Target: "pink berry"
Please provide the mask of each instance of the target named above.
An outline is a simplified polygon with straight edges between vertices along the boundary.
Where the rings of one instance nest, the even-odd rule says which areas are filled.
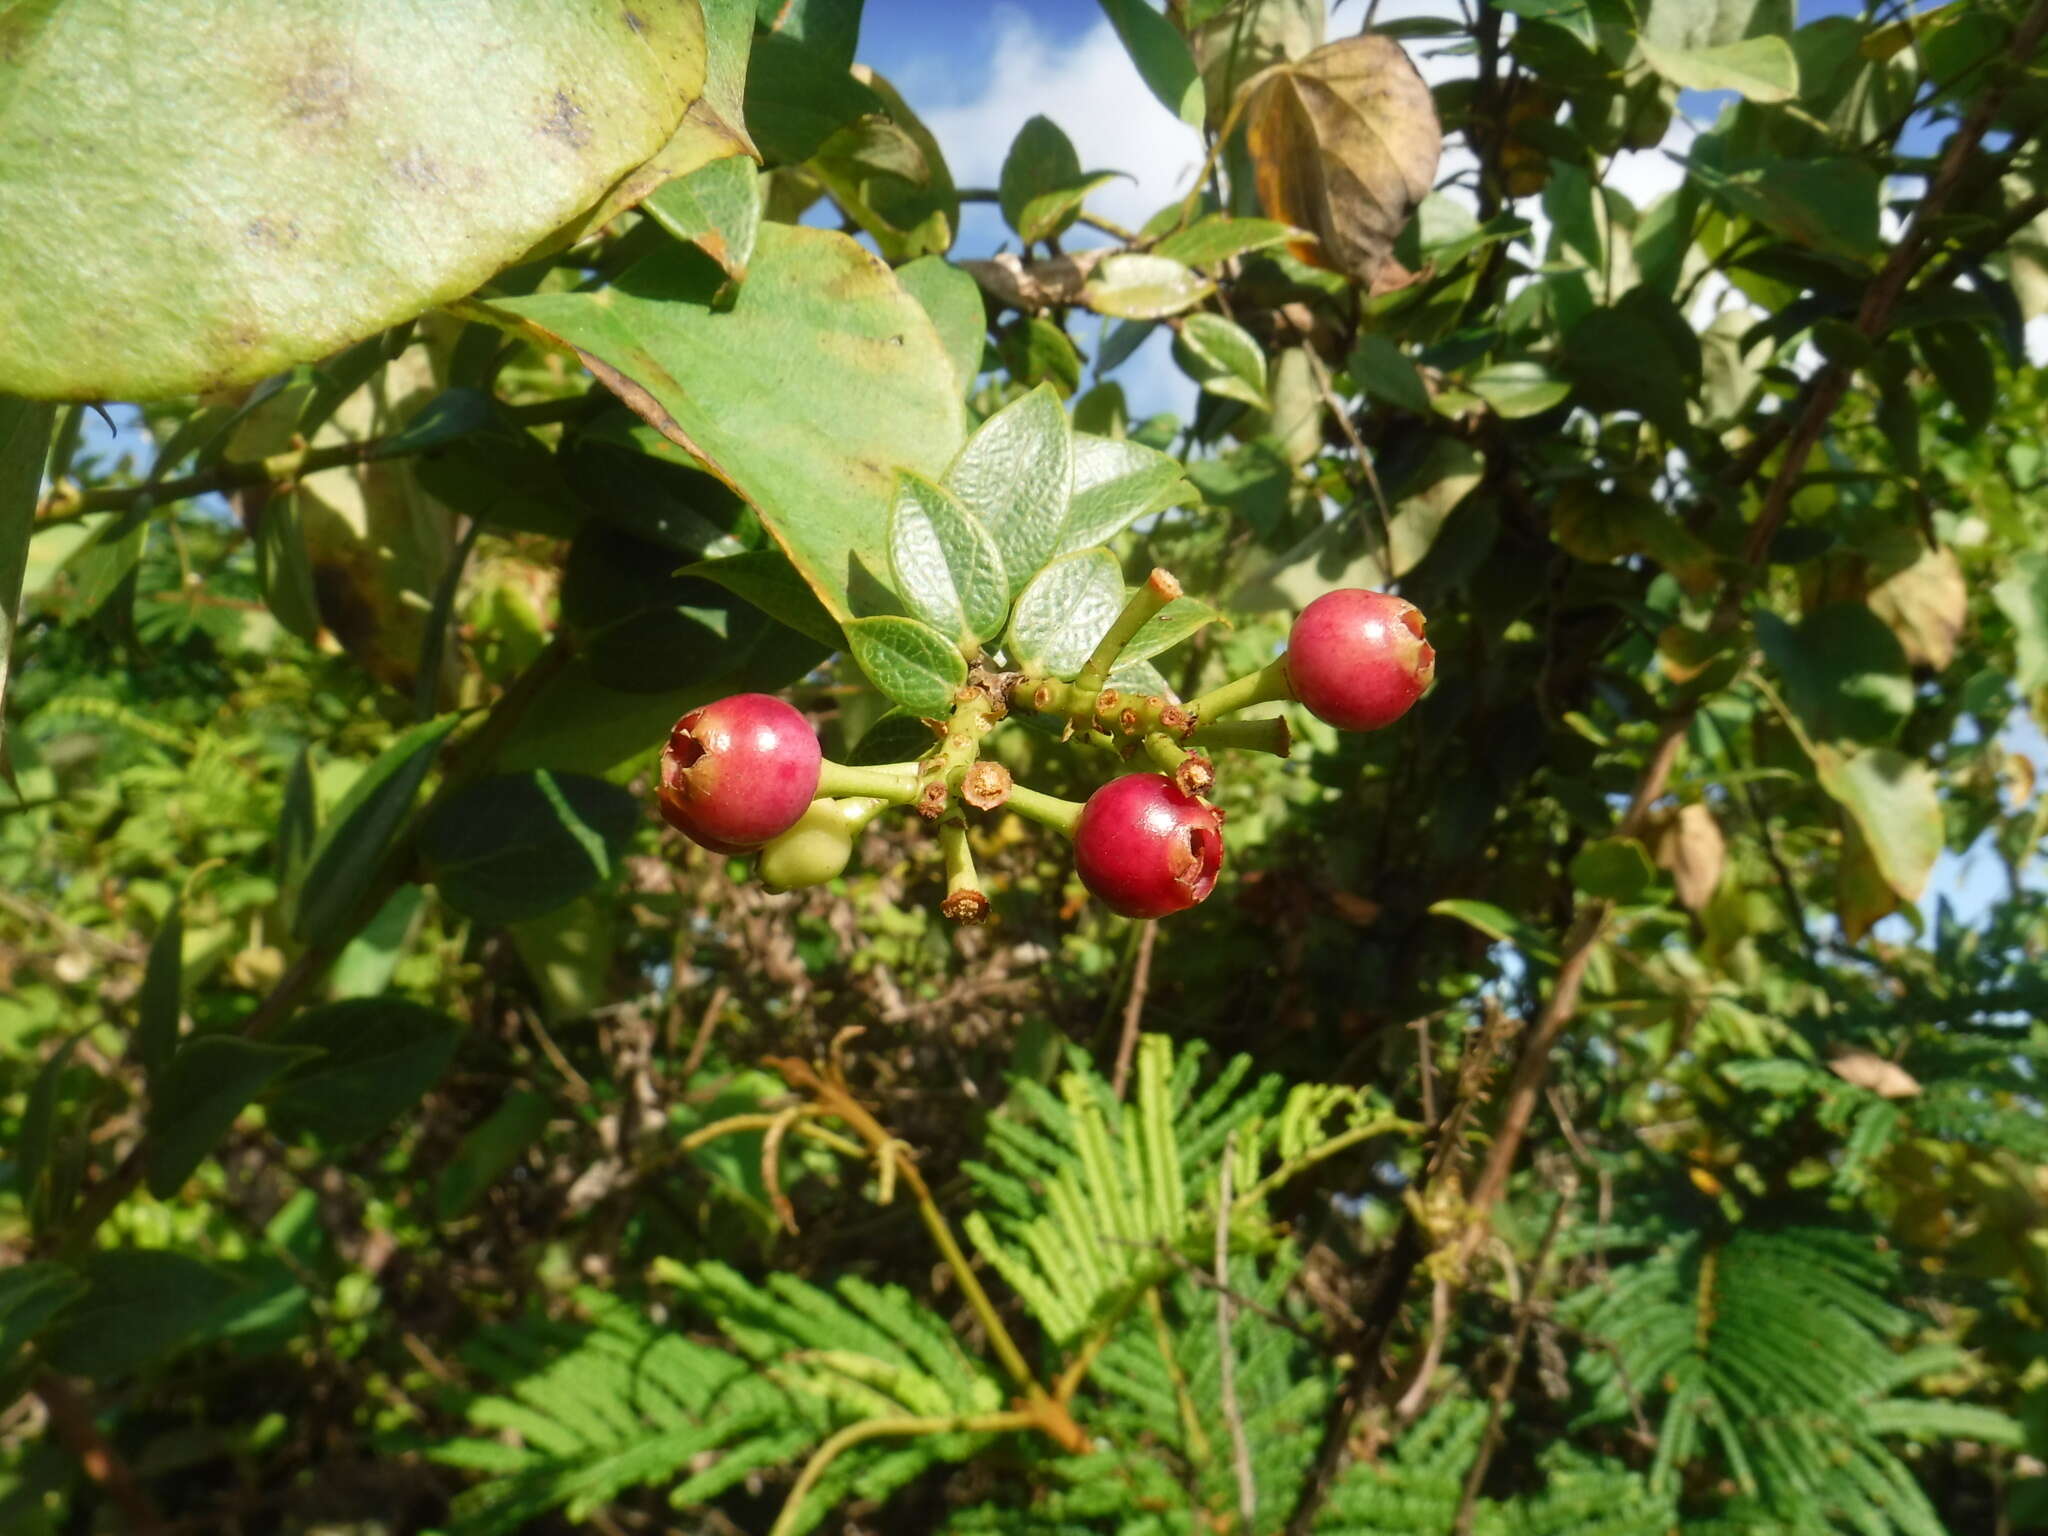
[[[658,796],[661,813],[669,824],[709,849],[730,855],[752,851],[784,833],[800,820],[815,798],[820,777],[821,751],[817,737],[803,716],[786,702],[765,694],[750,693],[728,697],[688,713],[678,721],[661,756]]]
[[[1286,672],[1295,697],[1318,718],[1339,729],[1359,731],[1380,729],[1398,720],[1427,689],[1434,675],[1435,654],[1424,637],[1426,618],[1413,605],[1393,595],[1359,588],[1329,592],[1310,603],[1294,622],[1286,655]]]
[[[1164,774],[1140,773],[1116,778],[1095,791],[1082,809],[1073,834],[1076,869],[1089,891],[1118,914],[1135,918],[1156,918],[1189,908],[1206,898],[1214,887],[1224,856],[1221,813],[1204,800],[1186,795]]]

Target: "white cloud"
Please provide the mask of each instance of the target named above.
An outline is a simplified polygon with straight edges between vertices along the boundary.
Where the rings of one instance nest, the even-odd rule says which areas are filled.
[[[1140,223],[1173,197],[1184,194],[1200,165],[1203,151],[1199,135],[1160,105],[1143,84],[1108,21],[1097,22],[1073,43],[1062,43],[1022,11],[1004,5],[995,13],[991,71],[980,93],[962,103],[923,112],[924,119],[942,147],[955,180],[961,186],[993,187],[1017,130],[1034,114],[1049,117],[1074,143],[1084,168],[1123,171],[1133,179],[1113,182],[1090,199],[1091,208],[1118,222]]]

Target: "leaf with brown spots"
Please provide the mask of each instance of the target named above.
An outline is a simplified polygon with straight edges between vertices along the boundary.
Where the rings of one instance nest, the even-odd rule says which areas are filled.
[[[705,14],[699,0],[482,0],[460,6],[394,6],[369,0],[163,0],[141,7],[105,0],[41,5],[35,46],[0,57],[0,380],[0,390],[33,397],[149,399],[234,386],[326,354],[473,290],[585,210],[670,141],[707,81]]]
[[[1416,206],[1431,189],[1443,146],[1431,93],[1400,46],[1389,38],[1368,34],[1328,44],[1294,63],[1277,66],[1249,91],[1244,117],[1260,200],[1267,215],[1315,234],[1318,243],[1298,243],[1294,252],[1303,260],[1371,285]]]

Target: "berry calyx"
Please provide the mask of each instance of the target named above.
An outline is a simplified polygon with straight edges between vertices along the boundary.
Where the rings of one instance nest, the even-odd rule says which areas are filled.
[[[1205,801],[1185,794],[1164,774],[1140,773],[1116,778],[1095,791],[1082,810],[1073,833],[1076,869],[1088,890],[1118,914],[1135,918],[1157,918],[1190,908],[1211,894],[1225,855],[1220,812]]]
[[[1359,589],[1329,592],[1310,603],[1294,621],[1285,658],[1286,675],[1294,696],[1318,718],[1339,729],[1359,731],[1381,729],[1400,718],[1431,684],[1436,655],[1424,636],[1426,619],[1413,605],[1391,594]]]
[[[762,693],[734,695],[689,712],[677,722],[660,759],[658,797],[661,814],[670,825],[712,851],[731,854],[750,852],[789,830],[802,818],[817,793],[822,757],[817,737],[803,716],[786,702]]]

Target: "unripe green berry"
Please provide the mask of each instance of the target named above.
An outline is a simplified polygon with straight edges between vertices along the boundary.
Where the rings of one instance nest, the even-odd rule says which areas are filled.
[[[816,800],[793,827],[763,846],[756,871],[764,886],[778,892],[824,884],[843,873],[852,855],[854,837],[885,803],[877,799],[823,799]]]

